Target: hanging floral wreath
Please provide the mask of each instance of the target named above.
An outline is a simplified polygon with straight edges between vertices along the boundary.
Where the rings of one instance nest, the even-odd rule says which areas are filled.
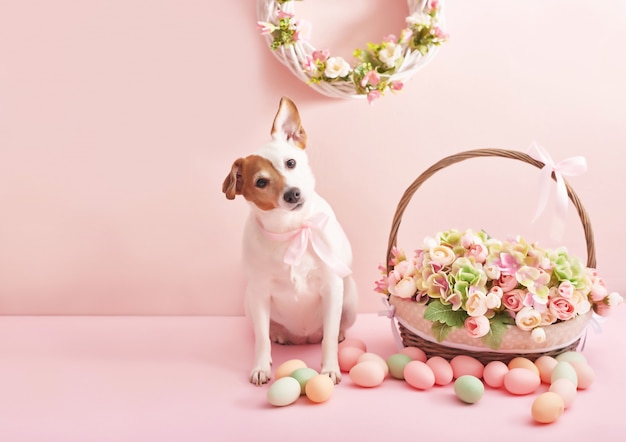
[[[406,18],[407,27],[401,30],[399,37],[392,34],[385,37],[381,43],[368,43],[366,49],[356,49],[353,54],[356,60],[355,64],[351,65],[342,57],[332,56],[329,50],[317,50],[310,44],[311,26],[306,20],[296,18],[294,14],[294,4],[296,0],[258,0],[258,26],[275,56],[297,77],[324,95],[339,98],[359,98],[366,97],[370,104],[389,90],[393,92],[401,90],[412,75],[425,65],[435,55],[437,47],[447,40],[447,35],[440,26],[442,19],[442,0],[408,0],[409,14]]]

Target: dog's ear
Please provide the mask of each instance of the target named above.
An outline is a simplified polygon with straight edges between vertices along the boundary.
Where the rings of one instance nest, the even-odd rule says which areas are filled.
[[[241,194],[242,185],[243,185],[241,172],[244,158],[240,158],[235,160],[231,168],[231,172],[227,175],[223,183],[222,188],[223,193],[225,194],[226,198],[230,200],[234,199],[237,194]]]
[[[290,98],[286,97],[282,97],[280,101],[279,108],[274,120],[271,132],[272,137],[276,138],[277,137],[293,142],[293,144],[302,149],[305,149],[306,145],[306,133],[301,124],[300,116],[296,106]]]

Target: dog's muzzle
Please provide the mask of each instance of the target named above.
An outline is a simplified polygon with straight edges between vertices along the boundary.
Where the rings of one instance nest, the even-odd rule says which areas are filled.
[[[300,189],[296,187],[292,187],[285,192],[283,196],[283,200],[287,203],[291,205],[295,206],[294,209],[300,207],[303,202]]]

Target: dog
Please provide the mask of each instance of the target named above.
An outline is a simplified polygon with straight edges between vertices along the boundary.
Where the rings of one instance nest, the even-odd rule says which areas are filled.
[[[288,344],[321,343],[322,356],[320,373],[327,374],[336,385],[342,379],[338,361],[338,345],[345,337],[345,331],[355,323],[358,297],[355,282],[351,273],[352,256],[351,245],[328,202],[315,191],[315,181],[305,149],[307,138],[297,107],[289,97],[282,97],[271,130],[271,141],[249,156],[236,159],[223,183],[222,190],[228,200],[232,200],[239,194],[248,202],[250,209],[243,235],[243,258],[247,282],[245,293],[245,312],[250,319],[254,333],[255,356],[250,382],[257,385],[267,384],[271,377],[271,343]]]

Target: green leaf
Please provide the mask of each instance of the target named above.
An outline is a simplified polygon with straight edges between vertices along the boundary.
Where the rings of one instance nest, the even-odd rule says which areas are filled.
[[[432,300],[428,305],[424,313],[424,318],[433,322],[440,322],[452,327],[463,327],[465,320],[467,317],[467,313],[461,309],[457,311],[452,310],[452,305],[446,305],[437,300]]]
[[[439,342],[444,341],[449,334],[454,328],[440,322],[433,322],[431,329],[434,338]]]
[[[483,343],[489,347],[493,349],[497,349],[501,346],[504,335],[513,321],[511,317],[507,314],[500,314],[502,315],[497,315],[490,319],[490,329],[489,333],[481,338]]]

